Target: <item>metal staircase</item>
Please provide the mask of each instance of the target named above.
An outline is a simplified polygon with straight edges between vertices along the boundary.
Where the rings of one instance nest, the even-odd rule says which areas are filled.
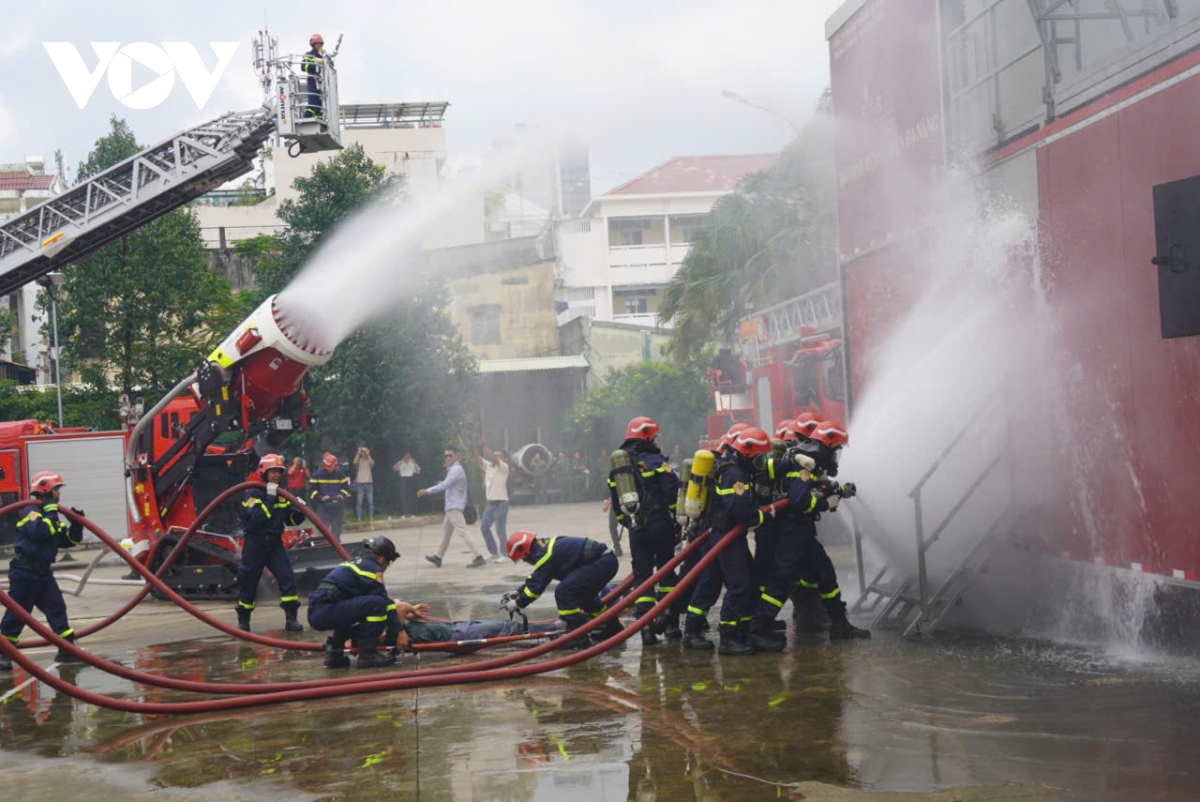
[[[914,528],[917,546],[915,576],[910,566],[885,565],[867,582],[862,548],[863,532],[858,524],[861,517],[875,531],[881,531],[878,523],[863,504],[856,505],[854,535],[860,594],[850,610],[851,614],[875,614],[873,626],[903,628],[904,635],[931,634],[958,602],[995,551],[1016,525],[1014,464],[1011,446],[1011,425],[1006,423],[1006,446],[993,457],[956,501],[942,520],[927,536],[922,504],[922,491],[950,455],[1002,397],[996,392],[976,416],[961,429],[908,494],[914,505]],[[1005,481],[1007,503],[988,529],[942,583],[935,588],[929,577],[927,555],[969,500],[1002,465],[1009,467]]]
[[[300,56],[277,56],[275,40],[263,32],[255,46],[255,61],[266,99],[263,106],[253,111],[227,113],[211,121],[183,131],[82,182],[63,193],[0,225],[0,296],[13,291],[64,264],[76,262],[102,246],[201,195],[250,171],[261,147],[273,133],[290,142],[289,154],[341,148],[337,98],[337,78],[332,53],[325,60],[316,99],[308,94]],[[319,119],[304,117],[304,105],[319,102],[323,113]]]

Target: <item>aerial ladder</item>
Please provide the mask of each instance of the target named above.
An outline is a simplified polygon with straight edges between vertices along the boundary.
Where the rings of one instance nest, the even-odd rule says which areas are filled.
[[[137,558],[153,566],[195,519],[202,497],[244,480],[262,452],[277,450],[287,437],[312,425],[304,383],[308,369],[326,362],[333,350],[311,339],[301,315],[280,305],[279,296],[271,296],[151,410],[143,414],[142,400],[121,399],[121,414],[126,426],[125,480],[130,529],[128,547]],[[306,56],[277,55],[277,41],[262,31],[253,45],[254,64],[265,96],[262,107],[244,112],[231,112],[171,136],[0,225],[0,293],[8,293],[64,265],[78,262],[108,243],[223,184],[251,171],[262,147],[274,136],[293,155],[342,148],[334,52],[325,56],[316,75],[304,71]],[[203,530],[169,581],[179,591],[194,598],[228,596],[233,590],[241,541],[227,531]],[[306,535],[290,541],[304,543]]]
[[[255,68],[264,92],[264,105],[251,111],[226,113],[206,123],[179,132],[0,225],[0,294],[7,294],[61,266],[81,260],[104,245],[174,209],[252,170],[254,160],[265,143],[274,135],[287,142],[289,155],[341,148],[335,51],[324,58],[317,86],[319,98],[312,97],[302,68],[303,56],[277,54],[277,41],[262,31],[253,46]]]

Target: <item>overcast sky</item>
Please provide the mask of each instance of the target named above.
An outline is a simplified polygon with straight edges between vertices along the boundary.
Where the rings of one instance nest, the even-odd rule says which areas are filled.
[[[144,144],[231,109],[252,109],[261,101],[251,67],[250,39],[266,23],[287,53],[305,50],[310,33],[321,32],[330,47],[341,32],[345,37],[338,62],[342,102],[450,101],[446,124],[451,159],[476,156],[520,125],[577,131],[590,144],[593,192],[598,194],[674,155],[777,151],[793,134],[787,122],[720,97],[721,89],[733,90],[802,123],[829,78],[824,22],[843,0],[520,0],[389,2],[206,0],[199,2],[42,2],[6,4],[0,51],[0,162],[20,162],[26,154],[45,155],[50,170],[55,149],[63,150],[70,178],[113,112],[127,118]],[[209,69],[217,62],[209,41],[237,41],[242,43],[203,110],[198,109],[178,77],[171,95],[156,108],[136,111],[119,103],[103,78],[83,111],[77,107],[41,42],[73,42],[90,70],[96,65],[92,41],[193,42]],[[136,67],[133,88],[140,86]]]

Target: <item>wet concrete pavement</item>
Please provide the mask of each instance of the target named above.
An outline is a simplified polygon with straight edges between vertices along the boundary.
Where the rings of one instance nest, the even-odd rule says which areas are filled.
[[[87,707],[34,682],[0,706],[0,767],[9,799],[68,794],[75,799],[308,799],[617,800],[866,799],[905,800],[1194,799],[1195,745],[1200,735],[1200,666],[1195,661],[1114,657],[1097,648],[975,637],[948,637],[910,642],[886,631],[865,642],[833,644],[802,638],[784,652],[737,659],[680,650],[677,644],[644,649],[636,640],[578,666],[538,677],[462,687],[433,688],[187,717],[152,718]],[[316,657],[251,646],[220,635],[164,602],[153,602],[86,642],[89,649],[137,668],[192,679],[273,682],[350,674],[322,671]],[[466,570],[467,554],[455,543],[442,570],[421,560],[440,540],[440,527],[433,521],[391,533],[404,557],[386,577],[392,593],[410,601],[428,601],[445,618],[494,617],[498,595],[519,583],[524,573],[509,563]],[[608,540],[597,504],[513,509],[509,524],[549,534],[586,534]],[[61,675],[88,690],[149,700],[183,700],[186,695],[133,685],[90,668],[59,667]],[[130,590],[105,586],[68,599],[76,626],[117,606]],[[848,546],[831,547],[846,589],[855,587]],[[268,604],[255,613],[257,631],[282,625],[282,615]],[[478,657],[409,656],[398,670]],[[27,679],[21,670],[0,679],[0,695]],[[204,604],[232,622],[230,603]],[[549,593],[533,610],[553,615]]]

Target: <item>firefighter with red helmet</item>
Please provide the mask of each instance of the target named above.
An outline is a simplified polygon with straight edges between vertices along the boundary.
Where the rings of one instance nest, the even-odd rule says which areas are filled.
[[[344,643],[353,635],[358,651],[357,668],[385,667],[395,664],[395,654],[379,651],[379,636],[384,635],[384,647],[395,647],[402,628],[396,602],[389,595],[383,582],[383,573],[400,556],[392,540],[377,534],[362,542],[362,554],[353,561],[343,563],[329,572],[310,595],[308,601],[308,620],[313,629],[320,631],[332,631],[324,646],[324,667],[329,668],[346,668],[351,663],[344,653]]]
[[[73,522],[69,525],[58,518],[58,502],[64,482],[57,473],[46,471],[36,474],[30,481],[30,496],[41,504],[32,504],[22,509],[16,526],[15,555],[9,566],[10,595],[27,611],[42,610],[50,627],[62,637],[73,642],[75,637],[67,619],[65,602],[51,570],[59,549],[65,549],[78,545],[82,537],[82,525]],[[24,625],[9,611],[0,622],[0,634],[15,645]],[[60,649],[55,658],[56,662],[74,662],[77,658]],[[11,664],[5,655],[0,654],[0,670],[11,669]],[[77,514],[83,515],[83,511],[73,508]]]
[[[870,638],[870,631],[855,626],[849,621],[841,594],[835,567],[817,536],[815,526],[810,537],[804,538],[800,562],[801,569],[792,598],[796,630],[814,632],[826,629],[821,614],[823,607],[829,621],[828,633],[831,640]],[[815,492],[821,495],[829,512],[836,512],[841,499],[854,496],[857,490],[853,483],[839,484],[831,478],[837,475],[840,449],[848,443],[848,434],[842,425],[833,421],[819,421],[814,424],[806,445],[815,462],[813,475]]]
[[[539,598],[554,579],[559,583],[555,592],[558,616],[571,632],[608,610],[600,595],[618,570],[618,559],[605,544],[587,538],[559,536],[540,538],[533,532],[522,530],[511,533],[506,544],[506,553],[513,562],[524,561],[534,567],[520,588],[501,597],[500,608],[512,614],[519,612]],[[597,640],[603,640],[617,633],[622,628],[615,616],[606,626],[593,633]],[[571,648],[581,648],[587,645],[585,637],[570,643]]]
[[[351,497],[349,476],[340,468],[336,455],[326,452],[323,456],[321,466],[313,475],[310,481],[310,501],[321,520],[329,529],[334,538],[340,542],[344,517],[344,506]]]
[[[323,48],[323,38],[318,32],[310,37],[310,50],[304,54],[302,61],[302,70],[307,76],[307,93],[304,104],[304,116],[308,118],[323,119],[323,106],[320,85],[325,56]]]
[[[250,631],[251,614],[254,609],[258,585],[264,567],[270,569],[279,587],[281,607],[285,614],[285,630],[295,632],[302,631],[303,627],[296,618],[300,604],[294,572],[281,536],[287,526],[298,526],[305,521],[304,513],[278,494],[279,485],[283,480],[285,466],[283,458],[276,454],[267,454],[260,459],[256,474],[266,485],[266,489],[252,488],[246,491],[242,504],[241,521],[243,533],[242,553],[237,575],[239,591],[236,611],[240,630]]]
[[[749,624],[754,610],[754,590],[751,555],[747,537],[743,534],[721,552],[713,570],[706,571],[700,578],[688,610],[687,622],[688,638],[700,637],[701,623],[725,586],[719,621],[720,654],[739,656],[752,654],[756,651],[750,640]],[[756,529],[766,521],[754,492],[754,456],[770,453],[771,437],[761,429],[748,426],[733,435],[730,445],[733,456],[720,464],[714,474],[715,507],[712,513],[710,543],[715,543],[736,526],[743,525],[749,530]],[[703,648],[696,644],[688,648]]]
[[[22,608],[31,613],[36,608],[45,615],[49,627],[61,637],[71,642],[75,640],[73,629],[69,626],[64,598],[51,570],[59,550],[77,546],[82,538],[82,526],[76,522],[67,523],[59,519],[58,513],[60,494],[65,482],[56,472],[44,471],[33,476],[30,485],[30,497],[37,502],[22,508],[16,527],[15,555],[10,564],[8,592]],[[6,611],[0,624],[0,634],[15,646],[24,626],[12,611]],[[74,662],[78,659],[61,648],[54,659],[60,663]],[[9,670],[13,667],[7,655],[0,652],[0,670]],[[72,509],[76,514],[83,515],[82,510]]]
[[[629,466],[613,469],[608,478],[612,508],[617,510],[617,521],[629,530],[630,551],[635,585],[640,585],[673,557],[679,529],[674,516],[679,480],[663,455],[657,441],[659,430],[657,423],[649,417],[639,416],[629,422],[619,452],[628,456]],[[675,588],[676,574],[672,571],[660,580],[653,594],[640,596],[635,601],[635,614],[641,616],[652,608],[660,598]],[[631,515],[618,490],[618,470],[627,470],[632,474],[637,494],[636,513]],[[662,631],[670,641],[682,638],[677,614],[669,613],[662,623]],[[641,630],[642,645],[654,645],[659,642],[654,628],[648,626]]]

